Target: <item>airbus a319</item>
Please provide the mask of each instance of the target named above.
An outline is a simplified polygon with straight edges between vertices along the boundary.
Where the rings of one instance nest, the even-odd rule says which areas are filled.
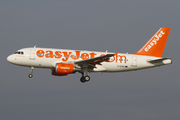
[[[10,63],[17,65],[26,67],[30,67],[30,71],[29,78],[33,78],[33,72],[34,68],[44,68],[51,69],[51,71],[52,75],[59,76],[64,76],[78,72],[82,74],[82,76],[79,80],[83,83],[86,82],[90,80],[90,77],[88,75],[89,72],[118,72],[131,71],[160,66],[170,64],[172,63],[171,58],[164,58],[162,57],[166,42],[167,41],[170,30],[170,28],[160,28],[155,34],[140,50],[136,52],[131,54],[123,53],[115,52],[117,53],[107,52],[109,51],[104,52],[90,51],[74,50],[64,49],[42,48],[36,47],[25,48],[18,50],[13,54],[8,56],[7,59]]]

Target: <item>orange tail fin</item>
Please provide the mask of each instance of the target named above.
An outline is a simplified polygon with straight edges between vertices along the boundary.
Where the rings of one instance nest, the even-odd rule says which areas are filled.
[[[166,43],[170,30],[170,28],[160,28],[158,32],[142,47],[138,52],[137,52],[133,54],[140,55],[152,56],[157,57],[162,57],[162,56]]]

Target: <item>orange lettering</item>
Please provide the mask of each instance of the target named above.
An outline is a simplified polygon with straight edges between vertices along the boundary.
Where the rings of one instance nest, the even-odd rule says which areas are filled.
[[[46,51],[46,56],[44,57],[49,58],[53,58],[53,52],[49,50],[50,51]]]
[[[98,54],[93,53],[89,53],[90,57],[93,58],[95,58],[93,57]]]
[[[85,60],[89,58],[90,56],[90,58],[94,58],[97,54],[93,52],[88,54],[89,53],[82,53],[80,56],[81,51],[75,51],[75,55],[72,55],[71,54],[73,53],[71,52],[67,52],[55,51],[55,54],[53,54],[53,51],[47,50],[49,51],[38,50],[36,53],[37,56],[40,57],[40,58],[45,56],[47,58],[51,58],[56,57],[54,58],[59,59],[61,58],[63,59],[61,60],[65,62],[66,60],[67,62],[70,56],[70,54],[72,59],[74,60],[77,60],[81,57],[82,60]],[[126,56],[122,55],[123,56],[119,55],[117,54],[119,53],[115,53],[115,55],[114,55],[112,60],[109,59],[108,62],[114,62],[116,58],[116,62],[117,62],[119,57],[120,59],[120,63],[122,63],[124,57],[124,62],[125,64],[127,60]],[[106,54],[102,54],[99,56],[103,56]],[[64,55],[63,58],[62,58],[61,53],[62,54]]]
[[[122,59],[125,58],[125,64],[127,59],[126,56],[122,55],[124,56],[118,55],[118,53],[115,53],[116,59],[116,64],[117,62],[118,57],[120,57],[120,63],[122,63]]]
[[[90,54],[84,53],[81,54],[81,59],[83,60],[88,59],[89,55]]]
[[[56,51],[55,54],[55,58],[60,59],[61,57],[61,51]]]
[[[80,52],[82,51],[75,51],[76,53],[76,58],[73,54],[71,57],[74,61],[75,60],[79,59],[80,55]]]
[[[69,54],[66,52],[61,52],[63,53],[65,58],[62,58],[62,61],[67,61],[69,59],[70,55],[72,52],[69,52]]]
[[[114,62],[115,57],[113,55],[113,59],[111,60],[110,61],[110,57],[108,61],[109,62]],[[99,56],[104,56],[106,54],[102,54]]]
[[[44,53],[46,53],[42,50],[38,50],[36,53],[37,56],[40,57],[44,57]]]
[[[107,60],[110,62],[114,62],[115,58],[115,57],[114,55],[112,60]]]

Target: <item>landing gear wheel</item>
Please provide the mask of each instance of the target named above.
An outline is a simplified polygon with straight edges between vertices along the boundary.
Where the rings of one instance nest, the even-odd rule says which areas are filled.
[[[29,74],[28,77],[31,78],[34,76],[31,74]]]
[[[86,82],[85,77],[81,77],[80,80],[82,83]]]
[[[35,67],[31,67],[30,73],[31,72],[28,76],[30,78],[34,77],[33,76],[33,73],[32,75],[34,68]]]
[[[81,72],[82,76],[80,79],[80,80],[82,83],[87,82],[91,79],[90,78],[87,74],[87,72],[85,76],[84,77],[84,72]]]
[[[89,76],[85,76],[86,83],[87,82],[91,79],[90,78]]]

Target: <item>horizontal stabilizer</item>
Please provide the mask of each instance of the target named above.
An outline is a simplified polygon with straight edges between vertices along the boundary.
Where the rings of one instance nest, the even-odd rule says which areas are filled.
[[[162,59],[150,60],[146,61],[150,63],[153,64],[171,64],[172,62],[171,58],[160,58]]]

